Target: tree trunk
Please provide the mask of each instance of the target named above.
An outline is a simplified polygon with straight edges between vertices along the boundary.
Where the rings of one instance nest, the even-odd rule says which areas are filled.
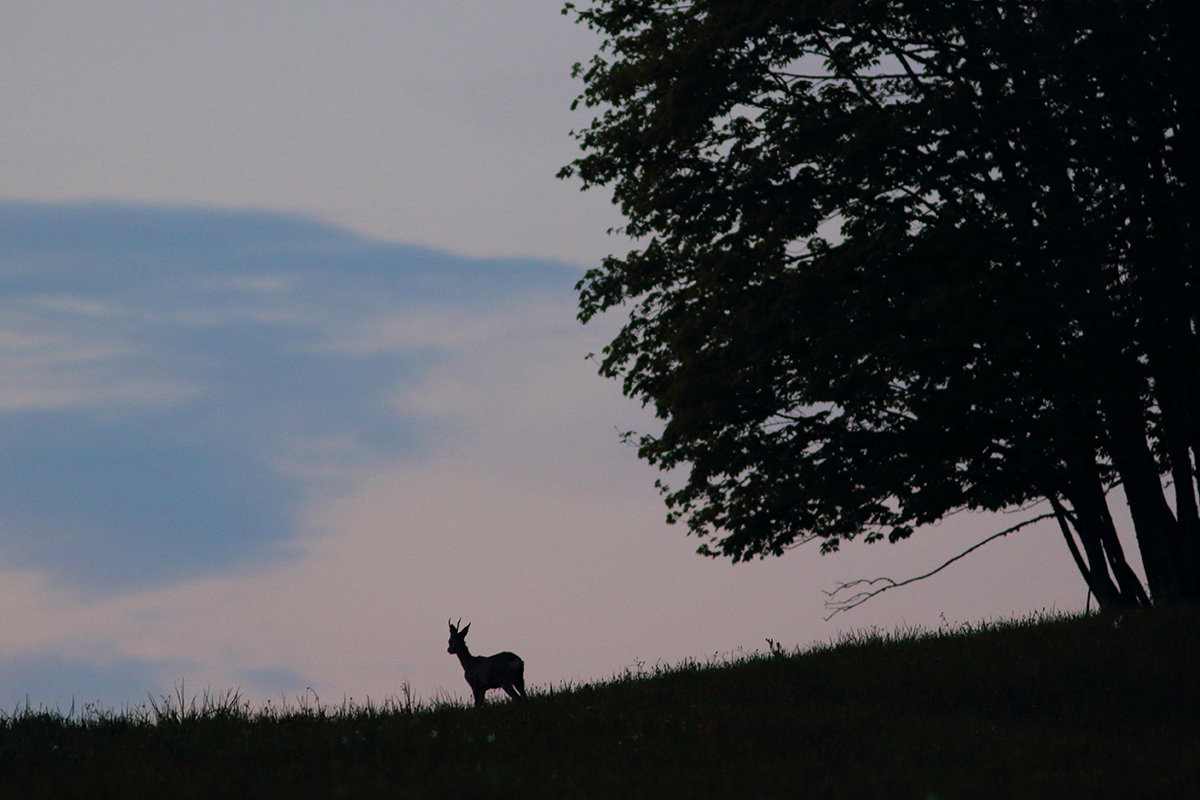
[[[1132,517],[1151,596],[1155,602],[1172,602],[1184,599],[1180,577],[1177,521],[1165,499],[1157,467],[1146,440],[1143,427],[1137,425],[1119,410],[1110,410],[1106,417],[1110,450],[1114,465],[1120,475]]]

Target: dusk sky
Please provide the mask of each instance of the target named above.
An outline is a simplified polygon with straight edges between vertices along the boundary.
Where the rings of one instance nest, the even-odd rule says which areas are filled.
[[[579,151],[568,133],[590,119],[568,108],[581,86],[570,78],[571,64],[590,57],[600,40],[559,13],[561,0],[342,0],[84,1],[9,0],[0,16],[0,560],[0,712],[21,705],[131,707],[151,696],[236,689],[254,704],[315,690],[323,702],[385,700],[407,681],[422,698],[468,694],[457,661],[446,653],[446,617],[470,622],[473,653],[519,652],[533,687],[606,678],[631,666],[764,649],[767,636],[790,647],[835,637],[843,630],[1024,616],[1039,609],[1082,610],[1087,591],[1055,526],[1043,523],[992,543],[937,576],[825,621],[824,591],[852,578],[911,577],[1032,514],[956,516],[902,544],[853,545],[823,558],[814,545],[768,561],[734,565],[701,557],[682,526],[667,526],[653,471],[619,440],[617,430],[654,431],[656,420],[584,359],[618,329],[617,317],[578,324],[572,285],[605,255],[631,246],[606,231],[622,222],[605,195],[553,177]]]

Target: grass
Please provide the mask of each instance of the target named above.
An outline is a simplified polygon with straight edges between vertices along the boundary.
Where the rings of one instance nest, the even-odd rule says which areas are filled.
[[[777,647],[737,659],[646,669],[640,665],[605,683],[542,689],[525,704],[495,702],[480,710],[403,695],[381,705],[328,707],[301,697],[292,706],[251,710],[234,694],[187,699],[185,694],[118,714],[90,708],[69,714],[26,708],[0,719],[0,797],[320,797],[620,798],[722,797],[973,798],[1200,797],[1200,608],[1167,608],[1118,616],[1052,617],[934,631],[861,631],[799,653]]]

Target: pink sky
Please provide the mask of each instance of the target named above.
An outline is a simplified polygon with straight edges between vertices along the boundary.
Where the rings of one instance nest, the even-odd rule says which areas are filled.
[[[252,303],[218,307],[194,293],[186,306],[172,294],[102,298],[78,287],[79,274],[0,307],[0,415],[54,411],[147,420],[201,394],[211,377],[156,346],[155,334],[219,324],[204,316],[309,325],[308,356],[351,364],[424,353],[421,369],[376,372],[387,413],[421,430],[420,452],[394,453],[332,404],[324,424],[282,428],[264,459],[283,476],[303,470],[303,495],[288,506],[291,526],[258,549],[173,577],[93,585],[53,569],[61,553],[0,558],[0,706],[94,700],[118,708],[185,682],[189,690],[240,688],[254,703],[315,689],[325,701],[384,699],[408,680],[419,695],[466,694],[460,668],[445,651],[447,616],[473,623],[468,643],[480,655],[508,648],[524,656],[532,686],[601,679],[634,665],[763,649],[768,637],[789,646],[828,639],[851,627],[926,625],[1083,609],[1086,592],[1055,526],[1043,524],[998,541],[939,575],[825,622],[824,591],[851,578],[917,575],[1020,518],[960,515],[899,545],[852,546],[834,557],[803,548],[783,558],[738,565],[698,557],[683,528],[666,526],[652,471],[618,440],[616,429],[652,430],[656,422],[583,359],[615,331],[615,318],[580,327],[570,291],[539,285],[497,298],[413,303],[381,299],[358,309],[323,305],[320,292],[285,292],[257,273],[225,274]],[[195,2],[18,2],[9,4],[0,43],[0,151],[6,199],[54,204],[86,200],[293,212],[387,243],[414,244],[472,257],[552,258],[573,275],[627,244],[603,232],[620,221],[604,198],[552,177],[576,152],[566,132],[588,118],[569,112],[571,62],[589,57],[597,42],[558,14],[558,0],[458,0],[451,2]],[[317,414],[324,406],[298,401],[286,409]],[[258,418],[231,405],[229,424]]]

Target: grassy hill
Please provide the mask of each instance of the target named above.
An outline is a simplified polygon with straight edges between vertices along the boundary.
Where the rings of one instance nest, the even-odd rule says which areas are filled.
[[[544,690],[525,704],[495,702],[482,709],[394,702],[380,708],[302,708],[250,711],[233,696],[162,705],[143,713],[92,713],[84,718],[27,710],[0,721],[0,797],[535,797],[723,797],[970,798],[1199,797],[1200,781],[1200,609],[1170,608],[1150,612],[1030,621],[922,634],[858,633],[832,645],[795,653],[774,652],[716,665],[689,664],[620,676],[603,684]]]

